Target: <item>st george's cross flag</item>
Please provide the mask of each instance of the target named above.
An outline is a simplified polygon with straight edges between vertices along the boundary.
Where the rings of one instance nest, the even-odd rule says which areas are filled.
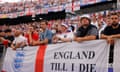
[[[80,43],[74,42],[62,43],[46,45],[36,46],[28,46],[24,48],[19,48],[15,51],[10,48],[8,48],[6,53],[3,65],[2,71],[5,72],[108,72],[108,62],[109,48],[110,46],[106,41],[102,40],[95,40],[93,41],[88,41]]]

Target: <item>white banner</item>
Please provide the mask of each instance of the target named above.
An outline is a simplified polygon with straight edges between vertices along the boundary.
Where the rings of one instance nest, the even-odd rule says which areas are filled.
[[[80,1],[76,1],[75,3],[74,1],[73,7],[73,11],[81,10],[80,9]]]
[[[22,50],[20,49],[22,48],[20,48],[15,51],[10,48],[7,49],[7,52],[4,60],[3,69],[2,68],[3,72],[35,72],[35,67],[36,55],[39,47],[38,46],[34,46],[32,47],[26,47]]]
[[[66,3],[65,6],[65,12],[72,12],[72,7],[73,9],[72,4],[73,3]]]
[[[120,0],[117,0],[117,8],[120,9]]]
[[[46,46],[36,46],[30,47],[30,46],[23,48],[25,49],[20,49],[20,48],[15,51],[14,51],[10,48],[7,49],[7,52],[4,60],[3,69],[2,67],[3,72],[108,72],[108,63],[109,45],[105,42],[107,41],[101,40],[94,40],[92,41],[88,41],[80,43],[74,42],[67,43],[53,44]]]
[[[114,52],[114,57],[113,68],[114,72],[120,72],[120,39],[118,39],[115,41]]]
[[[107,41],[99,40],[100,41],[96,40],[95,41],[91,41],[80,43],[73,42],[71,43],[64,43],[52,45],[49,45],[47,49],[46,48],[46,52],[44,62],[44,72],[108,72],[108,59],[109,49],[109,45],[105,42]]]

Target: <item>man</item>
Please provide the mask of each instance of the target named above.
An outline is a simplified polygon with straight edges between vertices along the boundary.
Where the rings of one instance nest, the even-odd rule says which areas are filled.
[[[3,44],[6,48],[9,42],[10,44],[10,42],[12,42],[7,39],[5,39],[5,32],[2,30],[0,30],[0,44]]]
[[[111,44],[114,44],[114,38],[120,38],[120,30],[119,19],[119,15],[118,17],[117,13],[112,13],[110,17],[111,21],[112,21],[112,25],[111,26],[107,26],[103,31],[101,35],[102,40],[103,39],[107,39],[107,42]]]
[[[0,44],[2,44],[4,39],[2,36],[2,30],[0,30]]]
[[[23,36],[22,35],[22,34],[20,30],[16,30],[14,36],[15,34],[15,40],[14,38],[12,45],[11,43],[11,47],[14,51],[15,50],[18,48],[22,48],[27,45],[28,45],[27,39]]]
[[[91,21],[89,17],[85,16],[84,16],[82,17],[81,17],[80,21],[81,25],[78,29],[76,33],[76,35],[74,39],[75,41],[80,42],[84,41],[95,40],[97,38],[98,34],[97,26],[96,28],[95,26],[91,24]]]
[[[5,38],[5,31],[4,30],[0,30],[0,36],[4,38]]]
[[[106,27],[107,26],[111,26],[112,22],[111,18],[110,20],[110,15],[107,15],[105,19],[105,23],[103,20],[102,24],[103,22],[102,26],[103,25],[99,31],[99,39],[101,37],[101,33]]]
[[[101,35],[102,40],[103,39],[106,39],[109,44],[111,44],[110,49],[110,58],[109,63],[112,63],[113,61],[113,54],[114,46],[114,42],[115,38],[120,38],[120,30],[119,17],[117,14],[118,13],[112,13],[110,16],[110,18],[112,22],[111,26],[107,26],[103,31]]]
[[[5,39],[8,40],[9,44],[8,42],[8,47],[10,47],[12,42],[13,42],[14,38],[14,35],[13,37],[11,29],[7,29],[5,30],[6,36],[5,34]]]
[[[46,20],[42,20],[40,24],[40,26],[43,31],[43,33],[42,31],[39,35],[40,40],[36,41],[37,42],[33,42],[33,45],[48,44],[52,43],[52,33],[49,29],[48,31],[48,22]]]
[[[97,27],[98,31],[100,27],[99,28],[98,18],[97,20],[97,15],[95,14],[93,14],[89,17],[91,17],[91,24]],[[100,20],[100,19],[99,18],[99,20]]]
[[[28,32],[23,35],[27,38],[27,40],[29,45],[32,45],[33,41],[38,41],[39,39],[39,35],[35,27],[31,26],[29,26],[28,31]]]
[[[53,37],[53,43],[66,42],[71,42],[73,40],[74,36],[73,32],[68,31],[68,25],[63,23],[62,25],[61,23],[60,29],[60,33],[55,34]]]

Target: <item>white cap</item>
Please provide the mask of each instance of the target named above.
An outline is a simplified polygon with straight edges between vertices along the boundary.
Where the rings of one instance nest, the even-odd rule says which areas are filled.
[[[82,17],[89,18],[90,20],[90,15],[86,14],[80,16],[82,19]]]
[[[68,28],[68,25],[63,23],[61,25],[67,28]]]

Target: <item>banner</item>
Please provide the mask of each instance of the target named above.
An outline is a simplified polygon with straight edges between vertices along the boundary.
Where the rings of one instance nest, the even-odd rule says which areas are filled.
[[[81,5],[87,5],[92,3],[96,3],[96,0],[80,0]]]
[[[34,46],[32,47],[28,46],[23,49],[20,48],[15,51],[14,51],[10,48],[7,49],[7,51],[4,62],[3,67],[3,72],[108,72],[108,60],[109,48],[110,46],[105,42],[107,41],[101,40],[95,40],[93,41],[88,41],[80,43],[74,42],[67,43],[53,44],[46,46]]]
[[[35,9],[36,15],[40,14],[41,12],[41,10],[39,9]]]
[[[80,43],[72,42],[74,43],[65,43],[61,44],[49,45],[47,49],[46,48],[46,52],[44,62],[44,72],[108,72],[108,63],[107,65],[108,61],[108,56],[109,46],[105,41],[99,40],[101,41],[91,41]]]
[[[85,5],[97,3],[111,1],[109,0],[80,0],[81,7],[82,6],[84,6]]]
[[[5,19],[3,18],[8,18],[8,14],[0,14],[0,18]]]
[[[15,13],[9,13],[8,16],[10,18],[17,18],[18,16],[17,12],[13,12]]]
[[[20,48],[15,51],[10,48],[7,48],[7,52],[5,57],[2,71],[5,72],[35,72],[34,69],[35,71],[34,67],[35,68],[36,55],[39,47],[37,46],[32,46],[34,47],[27,46],[29,47],[25,47],[23,50]]]
[[[0,14],[0,18],[2,18],[3,14]]]
[[[75,1],[73,4],[73,11],[81,10],[80,9],[80,1]]]
[[[26,8],[25,11],[25,15],[28,16],[32,15],[34,10],[31,8]]]
[[[120,9],[120,0],[117,0],[117,9]]]
[[[17,15],[20,16],[24,16],[25,14],[25,12],[23,11],[19,12],[17,12]]]
[[[39,14],[48,14],[48,8],[41,8],[41,13]]]
[[[59,5],[53,6],[55,5],[52,6],[48,4],[49,5],[43,5],[45,6],[41,8],[41,6],[39,9],[37,8],[32,7],[34,8],[31,7],[27,8],[26,7],[24,11],[19,11],[21,12],[17,11],[14,13],[9,13],[8,15],[3,13],[1,15],[0,13],[0,18],[16,18],[20,16],[30,16],[34,14],[38,15],[39,14],[48,14],[48,12],[58,12],[64,10],[66,11],[64,12],[71,12],[75,11],[80,10],[80,7],[83,6],[87,5],[92,4],[103,2],[112,1],[110,0],[76,0],[78,1],[71,2],[71,1],[67,3],[61,4],[63,5]],[[118,10],[120,7],[120,1],[118,0],[117,3]],[[2,0],[4,1],[1,0],[0,3],[4,2],[5,1],[9,1],[7,0]],[[39,0],[39,2],[42,2],[42,0]],[[46,0],[45,3],[47,3]]]
[[[113,68],[114,72],[120,72],[120,39],[118,39],[115,41],[114,52],[114,57],[113,55],[114,59],[113,62],[114,60],[113,64]]]
[[[65,12],[72,12],[73,5],[72,1],[71,3],[66,3],[65,6]]]
[[[66,10],[65,9],[65,5],[59,5],[58,7],[58,11]]]
[[[59,8],[59,6],[55,5],[57,6],[52,6],[48,8],[48,12],[57,12]]]

